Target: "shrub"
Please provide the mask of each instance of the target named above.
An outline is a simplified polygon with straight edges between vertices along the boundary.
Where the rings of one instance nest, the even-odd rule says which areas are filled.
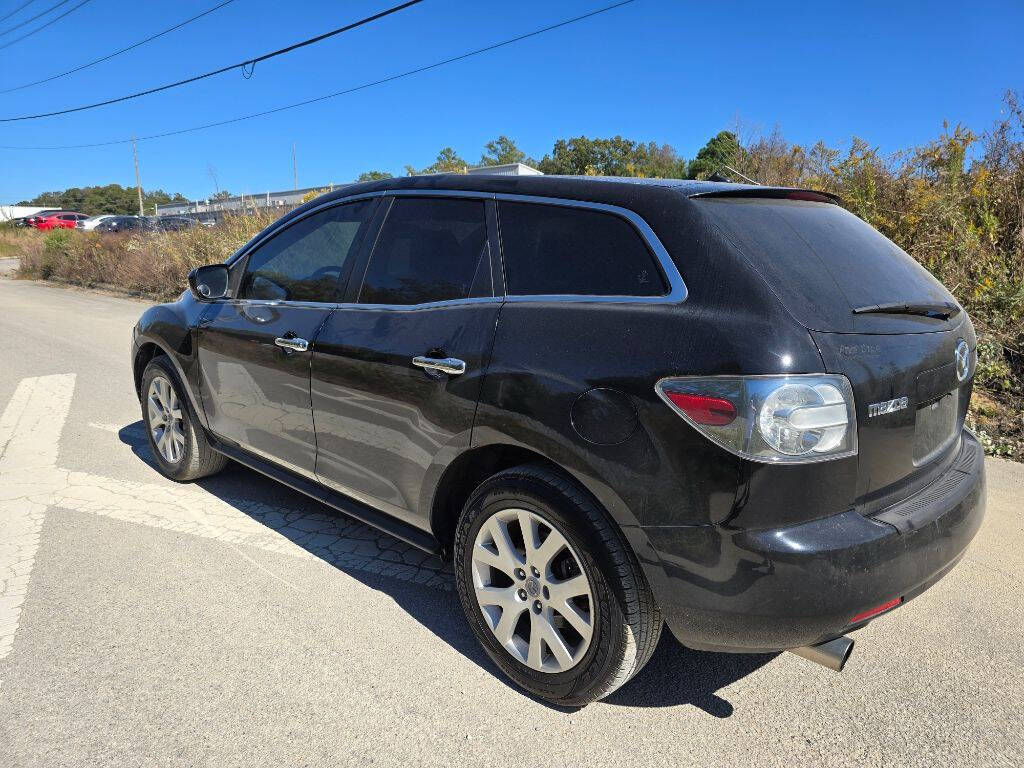
[[[72,238],[71,230],[55,229],[45,233],[42,244],[42,258],[40,266],[41,276],[45,279],[54,274],[67,260],[68,248]]]

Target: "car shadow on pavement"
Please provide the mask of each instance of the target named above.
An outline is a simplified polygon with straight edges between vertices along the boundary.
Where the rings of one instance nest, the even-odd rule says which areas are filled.
[[[736,654],[703,652],[690,649],[680,644],[665,626],[658,646],[648,664],[628,683],[603,701],[608,704],[635,707],[667,707],[689,704],[715,717],[726,718],[733,714],[733,705],[717,694],[719,690],[747,676],[774,659],[779,654]]]
[[[388,595],[406,612],[451,647],[507,685],[512,686],[484,652],[467,625],[453,587],[452,566],[238,464],[232,461],[222,473],[196,482],[201,488],[318,558],[369,587]],[[731,716],[734,707],[716,692],[773,660],[774,654],[746,655],[697,652],[681,645],[666,628],[651,660],[637,676],[603,702],[607,705],[637,707],[669,707],[689,704],[717,718]],[[135,455],[156,471],[141,420],[119,429],[118,437]],[[535,701],[556,711],[574,711],[553,706],[516,688]]]

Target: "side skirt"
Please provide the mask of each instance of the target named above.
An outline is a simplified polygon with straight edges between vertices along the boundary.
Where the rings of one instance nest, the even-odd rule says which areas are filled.
[[[435,538],[428,533],[359,502],[337,493],[332,490],[253,455],[239,448],[214,438],[207,434],[211,448],[233,460],[316,500],[342,513],[392,536],[416,548],[437,556],[441,556],[441,547]]]

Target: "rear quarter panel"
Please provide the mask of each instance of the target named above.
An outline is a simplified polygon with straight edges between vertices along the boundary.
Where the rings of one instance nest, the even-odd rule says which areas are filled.
[[[500,314],[492,358],[482,390],[473,433],[473,446],[500,443],[528,446],[570,471],[589,489],[621,526],[689,526],[722,523],[735,515],[738,497],[758,470],[714,445],[684,422],[656,396],[654,385],[665,376],[821,371],[821,359],[808,333],[765,310],[749,311],[740,306],[714,311],[696,299],[677,304],[566,301],[505,303]],[[619,393],[581,435],[576,404],[585,403],[595,388]],[[635,424],[628,432],[621,427],[631,407]],[[803,483],[799,472],[788,472],[789,482]],[[602,417],[609,427],[602,433]]]

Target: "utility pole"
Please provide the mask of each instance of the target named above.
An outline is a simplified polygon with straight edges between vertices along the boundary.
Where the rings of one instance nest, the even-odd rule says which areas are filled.
[[[138,199],[140,217],[144,216],[143,200],[139,172],[137,153],[137,145],[136,138],[132,136],[133,153]]]
[[[293,141],[293,186],[294,190],[298,190],[297,172],[296,149],[296,145]]]

